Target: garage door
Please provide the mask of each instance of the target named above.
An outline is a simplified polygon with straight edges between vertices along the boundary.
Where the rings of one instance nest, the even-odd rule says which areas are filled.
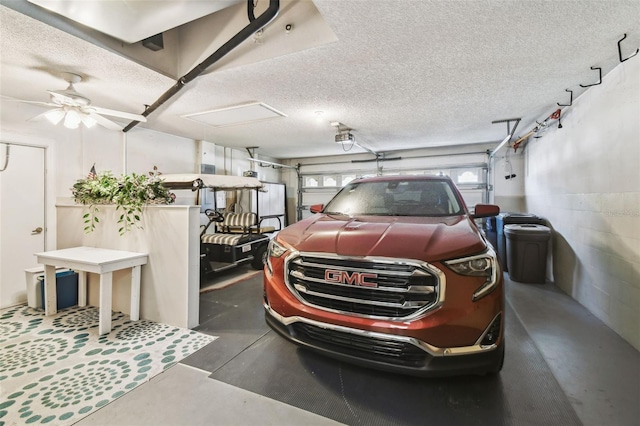
[[[383,175],[445,175],[451,177],[460,190],[468,206],[488,201],[488,161],[486,152],[453,156],[404,158],[400,161],[386,161],[383,166],[374,162],[352,162],[325,164],[301,165],[298,186],[298,220],[310,216],[309,206],[316,204],[325,204],[345,185],[352,180],[357,178]]]

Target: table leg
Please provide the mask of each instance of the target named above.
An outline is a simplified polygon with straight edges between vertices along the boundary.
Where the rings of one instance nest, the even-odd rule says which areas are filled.
[[[100,295],[99,299],[100,303],[99,312],[99,335],[111,332],[111,320],[112,314],[111,310],[112,306],[112,272],[108,272],[106,273],[100,274]]]
[[[43,303],[45,307],[45,316],[53,315],[57,313],[57,304],[56,281],[56,267],[52,265],[44,265],[45,272],[44,287],[44,299]]]
[[[87,286],[87,279],[86,281],[87,273],[84,271],[78,271],[78,306],[82,307],[86,306],[87,294],[86,290]]]
[[[141,266],[133,266],[131,273],[131,290],[130,313],[130,318],[133,322],[139,320],[140,302],[140,288]]]

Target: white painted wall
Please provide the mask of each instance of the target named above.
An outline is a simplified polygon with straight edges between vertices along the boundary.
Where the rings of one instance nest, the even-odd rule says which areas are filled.
[[[542,139],[533,140],[526,149],[526,207],[533,212],[543,212],[553,229],[553,275],[555,283],[637,348],[640,347],[640,59],[632,59],[621,64],[604,77],[602,85],[591,87],[563,112],[563,129],[551,128]]]
[[[215,149],[216,169],[216,174],[239,175],[246,171],[251,170],[258,172],[258,179],[266,182],[281,183],[281,174],[280,169],[275,169],[271,167],[261,167],[253,162],[247,160],[251,156],[247,150],[242,150],[225,147],[221,145],[216,145]],[[281,163],[278,159],[258,154],[254,154],[255,158],[274,163]]]
[[[126,134],[126,173],[148,173],[155,165],[161,173],[199,173],[198,142],[193,140],[158,132],[151,131],[140,128],[134,128]]]
[[[113,205],[100,206],[98,215],[100,222],[92,233],[84,234],[83,215],[88,211],[84,206],[72,205],[58,207],[58,249],[80,246],[100,247],[109,249],[148,253],[148,263],[141,267],[140,318],[180,327],[192,328],[199,324],[199,208],[192,206],[155,205],[147,206],[143,211],[141,222],[142,229],[134,228],[123,236],[119,236],[117,220],[119,214]],[[113,280],[113,309],[130,315],[130,302],[131,270],[114,271]],[[99,276],[89,273],[88,292],[88,303],[93,306],[99,306]]]
[[[490,177],[490,181],[493,186],[490,201],[500,206],[501,212],[511,212],[530,213],[541,215],[541,212],[530,211],[526,211],[525,198],[524,199],[525,187],[523,152],[521,148],[515,153],[512,148],[503,148],[494,157],[492,161],[492,173]],[[505,176],[515,174],[515,178],[506,179]]]

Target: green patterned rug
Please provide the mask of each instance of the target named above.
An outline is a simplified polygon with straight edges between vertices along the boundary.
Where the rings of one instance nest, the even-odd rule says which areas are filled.
[[[112,332],[98,336],[99,310],[94,307],[74,307],[58,311],[56,316],[44,317],[44,311],[23,306],[0,310],[0,426],[9,425],[42,424],[61,425],[72,424],[145,382],[217,338],[190,330],[144,320],[132,321],[123,313],[112,313]]]

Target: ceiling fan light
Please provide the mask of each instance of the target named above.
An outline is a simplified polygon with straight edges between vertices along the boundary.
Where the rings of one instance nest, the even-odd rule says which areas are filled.
[[[77,129],[82,120],[81,119],[80,115],[76,110],[72,109],[70,109],[66,114],[64,121],[64,125],[66,128],[73,129]]]
[[[50,121],[53,125],[57,125],[64,117],[65,116],[65,112],[63,110],[59,109],[55,109],[48,111],[45,115],[45,116],[49,122]]]
[[[82,123],[88,128],[92,128],[97,122],[97,120],[96,120],[88,114],[82,114]]]

